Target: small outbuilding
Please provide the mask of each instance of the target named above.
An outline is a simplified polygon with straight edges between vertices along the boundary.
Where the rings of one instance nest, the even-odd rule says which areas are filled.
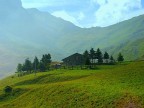
[[[52,70],[53,69],[57,69],[61,68],[62,64],[61,62],[52,62],[51,65]]]
[[[84,64],[84,56],[82,54],[76,53],[72,55],[63,59],[62,61],[64,62],[62,63],[69,66],[82,65]]]

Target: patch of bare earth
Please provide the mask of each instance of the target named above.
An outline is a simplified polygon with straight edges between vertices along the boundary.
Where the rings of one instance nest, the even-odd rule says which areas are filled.
[[[144,108],[142,105],[142,101],[140,97],[136,96],[133,96],[127,93],[123,96],[123,97],[116,102],[115,103],[115,107],[118,108]]]

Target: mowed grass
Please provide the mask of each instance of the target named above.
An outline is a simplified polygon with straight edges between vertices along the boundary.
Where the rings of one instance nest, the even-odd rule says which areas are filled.
[[[96,70],[56,70],[48,72],[43,73],[39,73],[35,76],[34,74],[28,75],[21,77],[9,77],[0,81],[0,108],[144,108],[144,62],[143,61],[139,62],[130,62],[114,65],[110,65],[96,66],[99,68]],[[4,96],[3,88],[8,85],[14,87],[14,92],[12,95]]]

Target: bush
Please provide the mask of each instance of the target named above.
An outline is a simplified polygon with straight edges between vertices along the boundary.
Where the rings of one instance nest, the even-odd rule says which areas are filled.
[[[12,93],[13,89],[12,87],[8,86],[7,85],[4,89],[4,91],[7,95],[8,94]]]

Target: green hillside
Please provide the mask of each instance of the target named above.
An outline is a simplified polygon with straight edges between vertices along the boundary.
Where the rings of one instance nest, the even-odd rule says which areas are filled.
[[[9,77],[0,81],[0,108],[103,108],[144,108],[144,72],[143,73],[144,67],[144,62],[142,61],[140,62],[126,62],[121,64],[113,65],[98,66],[97,70],[56,70],[48,72],[42,73],[38,73],[36,77],[33,74],[21,77]],[[13,94],[4,96],[3,88],[8,85],[12,86],[14,89]]]
[[[144,47],[142,44],[143,43],[144,33],[144,15],[143,15],[124,21],[114,25],[106,27],[97,27],[86,29],[84,29],[73,36],[72,39],[69,35],[66,39],[69,40],[62,43],[65,45],[61,47],[68,49],[66,50],[72,53],[74,51],[80,51],[84,50],[89,49],[92,47],[96,48],[100,47],[99,48],[103,49],[103,51],[109,51],[112,55],[116,55],[120,52],[123,51],[125,58],[126,56],[126,60],[133,60],[137,58],[142,56],[142,52],[144,55],[144,50],[142,50]],[[137,45],[135,45],[136,43],[137,41]],[[124,51],[125,49],[126,51],[125,53]],[[137,54],[134,52],[138,52]],[[127,56],[132,55],[129,57]],[[80,46],[82,47],[77,47]],[[137,51],[134,50],[136,49]]]
[[[129,41],[121,46],[121,45],[117,47],[112,47],[114,48],[109,49],[109,53],[110,51],[113,55],[114,54],[115,57],[117,57],[117,53],[114,52],[122,52],[123,54],[124,56],[125,54],[125,59],[128,60],[132,60],[136,59],[134,60],[141,58],[142,59],[143,54],[144,56],[144,38],[140,38],[142,39],[138,39],[134,41]]]

